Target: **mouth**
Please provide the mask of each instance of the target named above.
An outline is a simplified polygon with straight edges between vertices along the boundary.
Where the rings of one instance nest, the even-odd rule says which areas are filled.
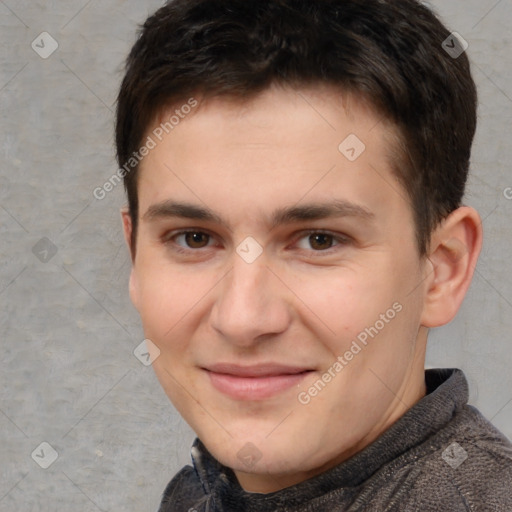
[[[203,368],[208,375],[211,383],[215,389],[235,400],[264,400],[299,385],[305,377],[314,371],[309,368],[288,366],[276,364],[267,364],[251,366],[241,366],[222,363]]]

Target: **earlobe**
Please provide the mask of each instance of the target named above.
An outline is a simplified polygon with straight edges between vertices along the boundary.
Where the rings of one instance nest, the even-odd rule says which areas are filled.
[[[132,244],[131,245],[132,231],[132,221],[130,213],[128,207],[121,208],[121,213],[123,228],[124,238],[129,250],[132,261],[133,263],[133,255],[131,250]]]
[[[131,301],[135,308],[139,311],[138,302],[138,293],[137,278],[136,274],[135,269],[136,268],[132,267],[129,280],[129,293]]]
[[[129,280],[129,295],[134,306],[138,311],[138,292],[137,279],[136,275],[134,257],[133,257],[131,240],[132,236],[132,220],[128,208],[122,208],[121,213],[123,226],[124,238],[129,250],[132,261],[132,267]]]
[[[429,274],[426,280],[427,286],[422,317],[422,325],[429,327],[436,327],[449,323],[458,311],[471,282],[480,252],[482,244],[482,225],[480,217],[474,208],[462,207],[451,213],[436,229],[432,235],[430,253],[428,259],[430,263],[429,268]]]

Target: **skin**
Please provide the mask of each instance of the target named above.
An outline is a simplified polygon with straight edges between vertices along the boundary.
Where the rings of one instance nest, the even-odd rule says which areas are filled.
[[[223,464],[233,469],[243,489],[266,494],[299,483],[336,465],[366,447],[425,395],[424,366],[428,329],[451,321],[469,286],[482,242],[481,224],[477,211],[463,206],[446,218],[433,233],[428,256],[418,257],[412,211],[405,192],[392,173],[388,153],[395,131],[359,99],[320,86],[297,91],[274,87],[245,103],[219,98],[204,101],[158,144],[141,163],[138,190],[140,205],[136,249],[130,281],[130,296],[142,319],[145,335],[160,351],[152,367],[173,404],[210,451]],[[272,362],[312,369],[299,384],[260,401],[235,399],[217,391],[204,367],[222,361],[244,366]],[[350,215],[313,220],[300,220],[272,227],[269,220],[276,209],[313,203],[326,203],[335,199],[350,202],[371,213],[368,217]],[[374,325],[395,303],[402,308],[306,405],[298,400],[351,346],[361,332]],[[170,199],[212,209],[228,224],[149,214],[149,209]],[[337,148],[350,133],[365,143],[367,149],[352,163]],[[248,235],[256,240],[264,252],[249,264],[236,251]],[[131,239],[131,221],[127,210],[122,211],[126,241]],[[255,457],[250,465],[237,455],[242,448]],[[175,234],[184,228],[200,233],[194,238]],[[306,230],[329,231],[326,237],[311,236]]]

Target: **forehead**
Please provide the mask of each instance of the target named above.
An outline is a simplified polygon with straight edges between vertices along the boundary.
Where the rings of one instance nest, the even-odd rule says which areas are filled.
[[[374,187],[374,197],[386,192],[406,196],[392,172],[393,161],[391,156],[396,150],[397,129],[360,98],[326,87],[318,87],[296,90],[274,87],[246,101],[221,97],[205,99],[198,95],[191,97],[197,105],[192,109],[179,107],[192,102],[175,103],[173,107],[161,112],[146,134],[155,141],[155,147],[143,160],[140,167],[139,191],[142,216],[154,204],[174,198],[184,202],[209,204],[220,200],[224,208],[239,204],[265,206],[274,211],[282,204],[293,204],[305,199],[310,203],[329,198],[345,200],[352,193],[352,199],[363,199],[362,189]]]
[[[360,130],[361,135],[366,131],[372,131],[376,126],[380,125],[377,135],[384,135],[387,143],[401,138],[401,133],[397,126],[389,120],[386,114],[380,112],[370,99],[361,93],[342,90],[338,87],[323,83],[313,85],[296,88],[286,85],[274,84],[261,92],[242,97],[227,94],[210,96],[203,94],[199,91],[181,95],[179,99],[175,99],[158,110],[146,129],[147,135],[157,130],[164,137],[171,132],[174,136],[182,130],[182,125],[201,125],[206,126],[209,120],[214,122],[218,129],[210,133],[210,137],[219,133],[219,128],[226,128],[230,123],[236,132],[239,127],[234,122],[245,123],[244,132],[238,132],[237,136],[255,137],[255,130],[248,130],[258,126],[267,130],[272,122],[280,131],[280,136],[288,132],[291,136],[296,128],[305,129],[309,126],[315,130],[336,132],[339,128],[337,121],[341,120],[350,122],[355,130]],[[293,123],[301,119],[303,123]],[[283,143],[283,138],[276,142]],[[199,120],[193,121],[198,116]]]

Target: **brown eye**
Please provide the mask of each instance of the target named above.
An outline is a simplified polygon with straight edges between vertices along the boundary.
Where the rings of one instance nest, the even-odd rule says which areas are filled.
[[[173,234],[166,235],[163,239],[164,243],[179,252],[192,252],[207,248],[211,246],[210,242],[212,237],[207,233],[200,231],[187,230],[189,231],[181,231]]]
[[[303,251],[307,251],[310,256],[326,256],[351,244],[351,238],[341,234],[338,234],[316,230],[311,230],[309,231],[303,232],[303,235],[296,242],[297,247]]]
[[[193,249],[198,249],[203,248],[208,245],[209,234],[198,232],[187,232],[178,236],[184,236],[185,238],[186,246]]]
[[[327,234],[321,233],[317,233],[309,236],[309,242],[312,248],[320,251],[327,250],[331,248],[333,243],[333,236]]]

